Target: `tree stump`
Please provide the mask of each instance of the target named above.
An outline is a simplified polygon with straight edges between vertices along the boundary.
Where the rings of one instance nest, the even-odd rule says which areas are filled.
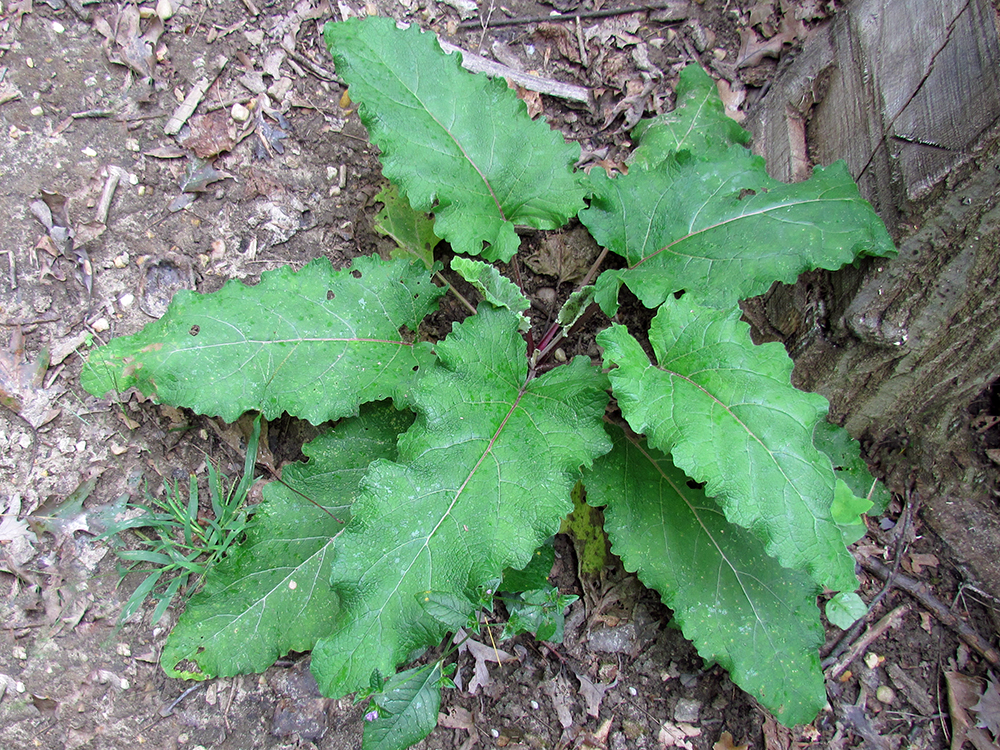
[[[1000,446],[1000,423],[988,417],[1000,414],[1000,363],[1000,48],[997,13],[986,0],[855,0],[809,39],[750,114],[748,124],[773,177],[787,181],[806,178],[810,166],[843,159],[897,241],[899,256],[894,260],[870,259],[836,273],[808,272],[793,286],[778,285],[744,307],[759,340],[782,340],[796,362],[793,380],[798,387],[822,393],[831,401],[831,418],[861,441],[869,457],[895,492],[917,491],[924,518],[966,566],[968,575],[994,596],[1000,597],[1000,480],[986,449]]]

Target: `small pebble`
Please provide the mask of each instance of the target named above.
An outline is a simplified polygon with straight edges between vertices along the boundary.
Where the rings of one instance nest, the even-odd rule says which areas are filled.
[[[94,149],[88,146],[82,149],[82,153],[86,156],[91,157],[96,157],[97,153]]]
[[[551,307],[555,304],[557,297],[555,289],[548,287],[542,287],[536,290],[535,295],[539,303],[546,307]]]
[[[40,116],[44,114],[44,109],[40,106],[35,106],[30,110],[30,114],[36,117]]]
[[[27,57],[25,61],[26,66],[29,68],[34,68],[34,63],[33,58],[29,57]]]
[[[539,703],[534,700],[530,700],[530,705],[533,710],[538,710],[539,708]]]
[[[106,318],[102,317],[94,322],[92,326],[94,331],[100,333],[109,330],[110,324]]]
[[[11,648],[11,653],[16,659],[23,660],[27,660],[28,657],[26,649],[22,646],[15,646]]]
[[[554,358],[557,362],[563,363],[567,361],[567,356],[565,352],[562,348],[558,348],[553,352]]]
[[[247,121],[251,114],[249,109],[241,103],[235,103],[231,110],[231,116],[234,121],[242,123]]]
[[[129,644],[121,642],[116,645],[116,654],[127,657],[131,655],[131,649]]]
[[[126,251],[117,256],[113,259],[113,263],[116,268],[127,268],[129,261],[129,255]]]
[[[884,704],[892,704],[895,699],[895,695],[893,689],[886,685],[880,685],[876,691],[876,697],[878,701]]]
[[[61,34],[65,32],[65,28],[62,24],[57,21],[52,21],[52,28],[56,34]]]
[[[674,709],[674,720],[678,722],[692,723],[698,723],[700,711],[702,702],[692,699],[680,698]]]
[[[124,293],[119,299],[119,305],[124,308],[130,307],[134,303],[135,299],[134,295],[131,293]]]

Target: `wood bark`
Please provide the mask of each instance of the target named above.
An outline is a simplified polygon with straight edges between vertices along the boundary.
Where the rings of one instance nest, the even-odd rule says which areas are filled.
[[[748,124],[773,176],[786,181],[805,178],[811,164],[827,164],[843,158],[897,241],[899,258],[870,260],[835,273],[806,273],[795,286],[776,285],[768,294],[747,302],[745,310],[760,340],[783,340],[795,360],[794,383],[830,398],[832,420],[845,426],[865,447],[869,458],[896,492],[915,488],[923,501],[922,516],[950,547],[971,578],[1000,598],[1000,524],[998,468],[984,452],[989,440],[1000,443],[1000,426],[972,425],[972,406],[1000,377],[1000,47],[997,12],[987,0],[854,0],[808,41],[751,112]]]

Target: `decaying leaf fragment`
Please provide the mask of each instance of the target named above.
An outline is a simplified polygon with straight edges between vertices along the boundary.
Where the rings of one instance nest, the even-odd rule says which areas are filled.
[[[969,709],[978,715],[977,726],[988,728],[995,739],[1000,737],[1000,693],[995,677],[991,673],[986,689],[977,704]]]
[[[44,389],[43,382],[49,359],[48,349],[43,349],[33,363],[26,360],[24,349],[24,338],[18,326],[12,334],[9,346],[6,350],[0,349],[0,404],[15,412],[35,429],[51,421],[59,414],[60,410],[51,404],[62,393],[62,389]]]

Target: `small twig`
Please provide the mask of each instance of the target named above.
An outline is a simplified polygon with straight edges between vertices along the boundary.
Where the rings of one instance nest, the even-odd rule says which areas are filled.
[[[522,72],[476,54],[462,49],[439,38],[440,47],[447,53],[458,52],[462,53],[462,66],[471,72],[503,77],[512,81],[525,89],[560,98],[581,103],[590,106],[592,102],[590,91],[584,87],[568,84]]]
[[[441,281],[447,287],[448,291],[452,292],[461,304],[469,310],[471,314],[476,314],[477,312],[476,308],[469,302],[467,298],[458,291],[440,272],[436,272],[435,277]]]
[[[590,284],[607,255],[609,251],[605,246],[601,252],[577,287],[577,292]]]
[[[17,289],[17,280],[14,254],[13,250],[2,251],[8,255],[9,279],[10,287],[12,291]],[[8,322],[3,325],[15,325]]]
[[[304,55],[282,44],[282,48],[290,58],[298,63],[307,69],[321,80],[334,82],[341,86],[346,85],[343,80],[334,73],[324,68]]]
[[[112,109],[93,109],[69,114],[69,117],[73,119],[94,118],[102,118],[114,116],[118,113]]]
[[[208,90],[214,83],[227,65],[228,59],[221,55],[214,60],[211,72],[196,83],[188,94],[172,115],[164,126],[164,133],[168,135],[175,135],[179,133],[184,124],[192,115]]]
[[[994,647],[951,611],[949,607],[931,594],[926,584],[904,574],[897,573],[894,578],[894,585],[908,593],[945,625],[955,631],[960,638],[977,651],[995,667],[1000,667],[1000,654]],[[890,576],[890,569],[875,559],[863,559],[859,562],[865,570],[885,580]]]
[[[580,15],[576,15],[575,20],[576,34],[581,62],[584,68],[589,67],[589,60],[583,34],[582,29],[581,19]]]
[[[670,2],[650,3],[621,8],[574,12],[570,15],[547,15],[528,16],[496,20],[491,23],[492,28],[499,27],[521,25],[536,23],[564,21],[570,21],[577,17],[583,19],[602,18],[654,10],[660,10],[670,7]],[[458,25],[458,30],[467,30],[481,27],[481,21],[464,21]]]
[[[124,170],[117,166],[111,165],[108,169],[108,176],[100,199],[95,214],[95,221],[106,226],[111,203],[118,185],[122,177],[127,174]]]
[[[878,621],[874,626],[870,627],[863,637],[853,643],[847,654],[828,671],[827,677],[834,680],[840,677],[850,664],[875,641],[907,613],[913,605],[907,604],[898,606]]]

